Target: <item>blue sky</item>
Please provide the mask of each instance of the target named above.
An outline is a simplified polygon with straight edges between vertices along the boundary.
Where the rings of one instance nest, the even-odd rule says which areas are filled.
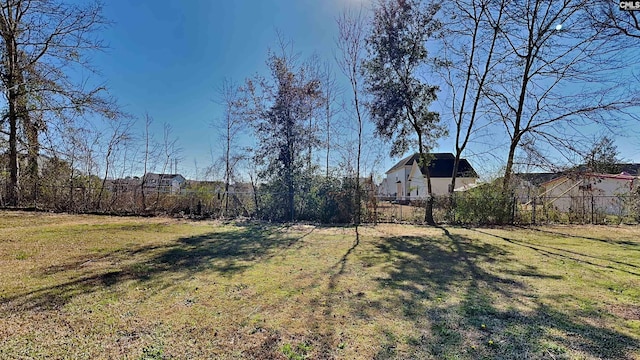
[[[370,0],[143,0],[136,1],[110,0],[105,2],[104,15],[115,23],[100,34],[110,48],[106,52],[93,55],[94,63],[101,73],[112,93],[127,112],[139,118],[137,129],[142,132],[143,116],[146,112],[154,118],[154,130],[156,138],[161,138],[163,123],[170,123],[182,149],[178,171],[189,177],[196,177],[194,159],[200,170],[212,163],[211,149],[217,155],[220,151],[215,130],[210,127],[211,122],[222,116],[222,110],[215,102],[216,92],[225,77],[238,82],[266,70],[265,61],[268,49],[277,45],[276,29],[293,42],[294,50],[304,58],[316,53],[323,59],[332,60],[335,49],[336,17],[347,7],[369,6]],[[640,162],[640,143],[635,139],[621,139],[616,142],[625,160]],[[500,164],[490,164],[480,158],[469,159],[481,174],[499,170]],[[436,151],[450,152],[454,149],[452,139],[443,139]],[[376,170],[382,175],[397,159],[384,159]],[[494,145],[498,139],[489,139]],[[336,70],[338,78],[343,76]]]
[[[293,42],[294,50],[306,58],[314,53],[332,61],[336,34],[335,19],[345,7],[359,6],[359,0],[238,0],[228,1],[184,0],[134,1],[110,0],[105,3],[104,15],[115,23],[101,34],[109,48],[105,53],[94,55],[94,62],[106,80],[112,94],[117,97],[126,112],[141,118],[147,111],[154,119],[154,130],[157,138],[161,137],[163,123],[170,123],[182,149],[178,170],[193,176],[195,172],[194,159],[198,161],[198,167],[203,168],[211,163],[211,150],[218,151],[216,132],[210,127],[210,122],[222,116],[222,110],[215,102],[216,92],[225,77],[241,82],[257,73],[264,73],[267,50],[277,44],[276,29]],[[139,119],[140,132],[143,121]]]

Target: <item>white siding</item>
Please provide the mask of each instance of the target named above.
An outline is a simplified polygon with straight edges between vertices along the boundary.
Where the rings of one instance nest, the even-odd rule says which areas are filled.
[[[402,199],[406,198],[408,190],[406,186],[409,174],[411,168],[408,166],[406,166],[393,172],[387,174],[386,183],[386,193],[383,195],[389,196],[393,196],[398,199]],[[398,194],[398,180],[402,184],[400,186],[402,193]]]
[[[557,210],[564,212],[571,211],[578,211],[583,208],[590,208],[593,195],[596,206],[608,213],[614,213],[618,211],[619,203],[616,197],[620,195],[629,195],[634,182],[627,179],[619,179],[607,177],[590,176],[579,179],[569,179],[565,177],[556,180],[543,186],[544,195],[543,200],[547,206],[551,206]]]
[[[411,199],[424,198],[427,194],[427,189],[425,179],[420,175],[411,178]],[[449,186],[451,182],[451,178],[432,178],[431,181],[432,185],[432,189],[434,196],[448,195]],[[477,178],[456,178],[455,188],[471,184],[476,182]]]
[[[425,180],[415,160],[411,166],[407,166],[387,174],[384,192],[380,195],[392,196],[399,200],[405,200],[425,198],[427,192]],[[431,178],[433,194],[437,196],[448,194],[448,188],[451,181],[451,177],[439,178]],[[477,182],[477,178],[469,178],[465,177],[456,179],[456,188]],[[400,186],[397,185],[400,180]]]

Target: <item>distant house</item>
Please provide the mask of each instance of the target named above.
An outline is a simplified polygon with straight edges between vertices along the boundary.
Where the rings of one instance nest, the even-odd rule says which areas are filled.
[[[638,186],[640,182],[640,178],[626,173],[617,174],[581,173],[574,173],[557,177],[540,185],[540,197],[544,204],[562,212],[586,210],[590,211],[593,206],[606,213],[613,214],[620,212],[621,203],[618,197],[630,195]]]
[[[127,177],[123,179],[106,179],[105,184],[106,189],[114,193],[119,193],[136,192],[140,187],[142,181],[139,177],[135,176],[136,177]]]
[[[563,173],[543,172],[534,172],[532,173],[514,173],[511,179],[512,184],[515,194],[523,203],[528,201],[539,193],[540,185],[563,175]]]
[[[599,175],[594,172],[586,165],[582,164],[568,169],[564,171],[552,172],[514,173],[512,179],[512,184],[516,194],[524,203],[532,198],[546,191],[543,184],[552,183],[557,183],[553,180],[572,178],[573,179],[583,176]],[[618,177],[620,174],[636,176],[640,176],[640,163],[620,163],[610,166],[614,168],[621,170],[612,174],[598,174],[602,175]]]
[[[157,192],[167,194],[178,194],[186,180],[182,175],[178,174],[166,174],[146,173],[143,178],[145,192],[148,193]]]
[[[427,190],[425,174],[426,174],[426,167],[418,165],[419,154],[416,153],[401,160],[386,172],[386,177],[380,186],[379,194],[385,196],[393,197],[398,200],[407,200],[423,198],[427,195]],[[454,155],[450,153],[430,153],[431,160],[428,167],[432,185],[432,191],[434,195],[444,195],[448,193],[455,159]],[[460,159],[456,180],[455,188],[468,185],[477,181],[478,175],[469,162],[465,159]]]
[[[631,175],[640,176],[640,163],[618,163],[607,166],[613,169],[615,169],[614,173],[616,174],[625,173]],[[572,169],[571,171],[576,172],[583,173],[594,172],[592,168],[584,164],[581,164]]]

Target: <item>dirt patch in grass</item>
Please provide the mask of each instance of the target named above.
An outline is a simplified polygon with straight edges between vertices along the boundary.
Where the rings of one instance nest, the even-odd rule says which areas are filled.
[[[31,213],[26,223],[13,213],[0,213],[0,327],[0,358],[81,358],[358,359],[478,359],[483,358],[640,359],[640,327],[637,310],[640,306],[640,229],[632,227],[554,227],[473,229],[449,227],[439,228],[402,225],[360,226],[357,239],[354,227],[278,226],[255,223],[195,223],[166,219],[147,219],[38,214]]]
[[[629,320],[633,320],[640,321],[640,307],[636,305],[612,305],[607,308],[614,315],[622,319]]]

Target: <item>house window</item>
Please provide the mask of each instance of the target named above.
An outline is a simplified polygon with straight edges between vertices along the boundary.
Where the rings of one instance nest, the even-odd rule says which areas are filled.
[[[419,190],[417,188],[416,190],[416,196],[420,195],[419,194]]]
[[[410,192],[407,192],[407,196],[410,196]]]

